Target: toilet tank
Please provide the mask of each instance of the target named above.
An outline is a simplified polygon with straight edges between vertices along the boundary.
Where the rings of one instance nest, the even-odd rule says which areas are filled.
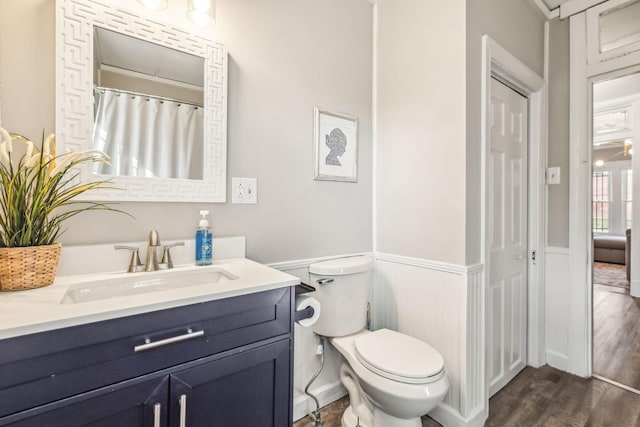
[[[317,289],[312,295],[321,303],[321,316],[313,326],[313,331],[320,335],[330,337],[338,337],[352,334],[361,330],[365,329],[367,320],[367,305],[369,301],[373,261],[371,257],[365,256],[355,256],[313,263],[309,267],[311,285]]]

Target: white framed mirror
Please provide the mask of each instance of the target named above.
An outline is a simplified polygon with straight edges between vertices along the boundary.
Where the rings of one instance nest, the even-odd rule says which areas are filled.
[[[59,149],[68,148],[75,151],[98,148],[113,156],[110,169],[94,169],[89,166],[78,171],[81,181],[109,179],[120,189],[89,192],[86,197],[94,200],[119,201],[226,202],[226,143],[227,54],[224,45],[170,26],[159,23],[107,3],[87,0],[57,0],[56,26],[56,139]],[[180,122],[168,122],[167,117],[183,116]],[[156,91],[159,86],[169,87],[172,91],[165,93]]]

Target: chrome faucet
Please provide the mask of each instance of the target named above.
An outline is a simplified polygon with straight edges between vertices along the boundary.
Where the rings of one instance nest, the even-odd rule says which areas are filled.
[[[163,252],[161,262],[158,261],[161,244],[159,234],[156,230],[150,230],[146,258],[146,263],[142,265],[139,255],[139,249],[135,247],[119,245],[115,246],[115,249],[124,249],[132,251],[130,263],[127,272],[131,273],[143,271],[147,272],[174,268],[173,261],[171,255],[170,248],[177,246],[184,246],[186,242],[176,242],[165,246]]]
[[[146,261],[144,271],[148,272],[151,271],[155,271],[159,269],[158,258],[158,248],[161,246],[158,232],[155,230],[151,230],[149,234],[149,239],[147,251],[146,256]]]

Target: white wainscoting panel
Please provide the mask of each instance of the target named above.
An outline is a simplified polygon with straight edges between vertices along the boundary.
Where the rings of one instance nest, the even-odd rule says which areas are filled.
[[[376,330],[384,327],[396,330],[427,342],[442,354],[450,381],[450,390],[441,404],[430,415],[443,424],[449,426],[483,425],[485,410],[484,351],[484,311],[483,266],[464,267],[434,262],[384,254],[377,254],[374,293],[373,325]]]
[[[545,252],[546,257],[545,282],[545,350],[547,363],[551,366],[564,371],[568,369],[569,293],[570,277],[569,252],[568,248],[554,247],[548,247]]]

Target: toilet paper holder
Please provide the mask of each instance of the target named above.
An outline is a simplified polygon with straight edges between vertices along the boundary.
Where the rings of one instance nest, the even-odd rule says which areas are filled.
[[[306,307],[305,309],[294,312],[294,322],[298,322],[304,319],[310,318],[314,315],[315,311],[312,307]],[[296,295],[300,294],[305,293],[315,292],[317,290],[314,287],[303,282],[299,283],[301,284],[295,286],[295,293]]]
[[[314,315],[315,311],[312,307],[308,307],[302,310],[296,311],[295,310],[294,317],[294,322],[298,322],[301,320],[305,319],[310,318]]]

